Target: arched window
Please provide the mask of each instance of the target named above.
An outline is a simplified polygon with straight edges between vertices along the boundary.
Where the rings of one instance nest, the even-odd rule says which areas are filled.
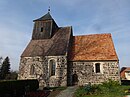
[[[30,75],[34,75],[35,69],[34,65],[31,65],[30,71]]]
[[[96,63],[95,66],[95,71],[96,73],[100,73],[100,63]]]
[[[49,65],[49,74],[50,76],[54,76],[55,74],[56,64],[55,60],[50,60]]]

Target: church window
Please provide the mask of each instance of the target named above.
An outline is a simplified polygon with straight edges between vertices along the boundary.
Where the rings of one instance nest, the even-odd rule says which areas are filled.
[[[54,76],[55,74],[56,64],[55,60],[50,60],[49,64],[50,62],[49,66],[49,70],[50,76]]]
[[[96,63],[95,66],[95,71],[96,73],[100,73],[100,63]]]
[[[35,69],[34,65],[31,65],[30,71],[30,75],[34,75]]]

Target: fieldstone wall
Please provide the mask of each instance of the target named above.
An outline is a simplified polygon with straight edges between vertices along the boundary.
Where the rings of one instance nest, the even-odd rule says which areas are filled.
[[[66,56],[46,56],[44,57],[25,57],[21,58],[20,63],[19,72],[18,79],[38,79],[39,83],[39,85],[44,87],[49,86],[49,87],[60,86],[66,86],[67,84],[67,63]],[[51,60],[55,60],[56,64],[56,69],[55,74],[54,76],[50,76],[49,73],[49,61]],[[31,68],[32,64],[35,68],[34,69],[34,74],[29,73],[31,72]]]
[[[49,84],[48,82],[49,86],[53,87],[56,86],[67,86],[67,61],[66,56],[47,56],[46,58],[48,61],[54,59],[56,62],[56,71],[55,76],[50,76],[49,79]]]
[[[77,74],[78,78],[78,85],[84,85],[90,82],[92,84],[99,84],[103,82],[108,80],[109,79],[115,80],[116,81],[120,81],[119,69],[118,62],[112,61],[108,62],[70,62],[69,64],[69,68],[70,68],[72,69],[68,69],[68,81],[70,82],[67,82],[71,85],[73,84],[73,80],[72,78],[73,74]],[[96,63],[100,63],[100,73],[96,73],[95,70],[95,65]]]
[[[44,63],[44,62],[42,57],[22,57],[20,61],[19,73],[18,78],[18,79],[22,79],[20,80],[25,79],[39,79],[37,80],[41,83],[39,84],[40,86],[46,83],[45,81],[44,83],[45,79],[47,78],[44,78],[44,80],[41,78],[44,76],[42,75],[47,76],[45,75],[44,74],[46,73],[43,73],[43,71],[46,72],[45,70],[46,66],[42,64]],[[33,65],[34,67],[34,74],[30,74],[31,70],[31,66]]]

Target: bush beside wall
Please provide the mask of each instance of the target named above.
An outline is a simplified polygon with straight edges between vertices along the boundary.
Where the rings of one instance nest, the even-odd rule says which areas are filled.
[[[17,94],[22,95],[27,91],[34,91],[38,89],[39,88],[39,84],[38,80],[16,80],[12,81],[0,81],[0,95],[6,95],[4,94],[15,95],[19,95]]]

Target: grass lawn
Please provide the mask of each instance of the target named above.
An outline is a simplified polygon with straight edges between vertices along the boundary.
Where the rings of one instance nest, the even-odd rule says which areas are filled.
[[[74,97],[125,97],[125,95],[130,95],[130,93],[125,93],[126,90],[130,89],[130,86],[121,86],[117,87],[113,90],[112,91],[110,90],[103,89],[105,90],[101,92],[103,93],[93,93],[87,94],[85,90],[84,91],[84,87],[79,87],[75,93]]]
[[[128,93],[128,91],[130,88],[130,86],[123,86],[116,83],[118,82],[111,81],[110,82],[106,82],[101,85],[92,85],[88,87],[89,86],[80,87],[77,89],[74,95],[74,97],[125,97],[126,95],[130,95],[130,93]]]

